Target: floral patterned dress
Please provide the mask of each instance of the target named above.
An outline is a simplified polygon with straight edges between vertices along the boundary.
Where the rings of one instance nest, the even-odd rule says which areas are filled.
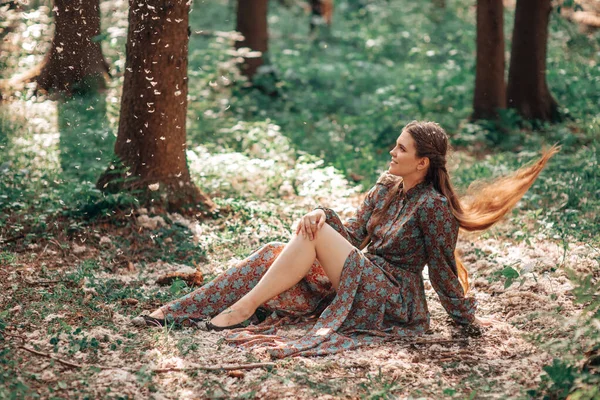
[[[428,329],[430,315],[427,307],[422,274],[423,267],[427,264],[431,283],[446,311],[458,323],[466,324],[474,320],[475,300],[465,296],[458,278],[454,254],[459,226],[451,211],[447,200],[428,183],[420,183],[403,194],[402,189],[376,227],[372,218],[375,210],[382,207],[392,185],[389,180],[381,179],[369,192],[354,216],[343,224],[336,212],[328,208],[321,207],[326,213],[326,222],[355,247],[344,262],[337,294],[333,289],[321,266],[315,261],[307,276],[293,287],[264,304],[265,309],[276,312],[261,324],[231,331],[226,338],[228,342],[247,347],[265,347],[274,358],[296,355],[324,355],[391,338],[422,334]],[[168,320],[183,323],[187,320],[216,315],[238,300],[256,284],[284,247],[283,243],[272,242],[266,245],[206,285],[187,295],[162,307]],[[294,339],[278,336],[276,328],[283,323],[290,323],[293,317],[315,315],[308,330],[302,337]],[[357,248],[367,236],[367,228],[373,233],[366,254]]]

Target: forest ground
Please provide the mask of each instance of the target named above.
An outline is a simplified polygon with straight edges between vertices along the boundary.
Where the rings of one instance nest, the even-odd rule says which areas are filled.
[[[262,353],[236,349],[221,343],[222,333],[207,333],[191,329],[135,328],[130,325],[129,319],[144,309],[151,310],[162,303],[161,289],[154,281],[166,272],[181,269],[181,264],[160,261],[144,263],[140,259],[153,241],[167,242],[179,228],[170,221],[155,230],[141,226],[138,214],[120,216],[118,222],[92,224],[75,240],[57,235],[51,240],[32,244],[11,254],[10,269],[2,271],[2,303],[7,304],[5,341],[11,346],[16,378],[28,386],[27,393],[37,392],[43,397],[173,398],[358,398],[414,397],[419,398],[491,398],[526,397],[526,390],[539,388],[542,367],[552,364],[553,356],[544,346],[553,339],[562,337],[577,325],[577,317],[583,306],[574,304],[573,287],[563,268],[569,267],[580,273],[599,277],[599,252],[580,242],[531,237],[529,243],[507,239],[505,233],[511,229],[509,222],[494,228],[487,237],[461,237],[459,247],[472,273],[473,295],[478,299],[480,315],[493,316],[500,321],[477,337],[470,337],[450,323],[430,286],[426,283],[428,300],[432,314],[431,332],[423,337],[385,345],[372,346],[324,357],[299,357],[274,361],[274,366],[243,371],[245,364],[272,361]],[[197,237],[207,249],[206,261],[198,263],[199,270],[212,275],[236,262],[229,241],[222,239],[227,226],[242,224],[248,213],[240,210],[227,217],[227,221],[200,223]],[[286,234],[280,215],[290,215],[289,210],[268,204],[255,204],[257,210],[269,209],[272,215],[255,218],[253,225],[280,227],[281,236]],[[510,286],[500,272],[509,266],[525,268]],[[74,368],[28,352],[19,346],[37,350],[78,365]],[[203,371],[199,366],[239,365],[234,371]],[[237,240],[254,245],[264,241],[260,234],[251,233]],[[175,297],[187,292],[187,287],[173,284],[168,290]],[[322,200],[340,207],[352,206],[339,197]],[[189,371],[153,372],[170,368],[190,368]],[[282,328],[283,335],[298,335],[295,331]],[[303,202],[292,198],[291,205]]]
[[[231,8],[225,1],[192,12],[192,30],[211,30],[210,39],[200,33],[192,37],[190,60],[189,164],[194,181],[214,197],[222,212],[216,219],[192,220],[157,209],[141,209],[130,195],[101,196],[92,185],[111,160],[122,80],[126,1],[103,2],[104,50],[116,77],[105,95],[61,102],[36,94],[26,85],[3,104],[0,114],[0,223],[0,384],[0,398],[47,398],[505,398],[598,396],[597,373],[589,367],[599,345],[597,288],[600,277],[599,159],[598,154],[600,75],[595,57],[600,49],[598,34],[585,32],[554,15],[549,46],[549,83],[568,119],[554,126],[529,124],[508,112],[500,125],[468,123],[473,76],[473,9],[468,7],[438,11],[402,4],[404,14],[373,1],[368,16],[337,17],[333,34],[306,45],[307,18],[300,9],[275,8],[271,19],[274,74],[284,78],[274,81],[268,70],[261,79],[264,87],[278,86],[283,94],[277,99],[228,84],[237,75],[228,54]],[[508,219],[482,234],[461,235],[458,246],[469,271],[480,314],[500,320],[480,336],[469,336],[450,323],[429,283],[425,283],[432,320],[431,330],[423,337],[321,357],[270,360],[262,353],[237,349],[221,342],[222,334],[185,329],[134,328],[129,318],[194,290],[179,280],[164,288],[154,281],[169,271],[198,269],[207,281],[270,240],[287,240],[294,220],[317,204],[328,205],[347,218],[387,159],[385,148],[398,135],[396,121],[426,117],[443,123],[457,148],[452,157],[452,175],[461,192],[473,179],[487,179],[507,173],[535,158],[542,146],[560,140],[564,147]],[[15,15],[10,30],[3,32],[2,78],[8,78],[38,63],[47,47],[51,24],[43,11]],[[209,371],[201,367],[233,365],[238,369]],[[244,364],[274,362],[244,371]],[[297,330],[282,327],[284,335],[299,335]]]

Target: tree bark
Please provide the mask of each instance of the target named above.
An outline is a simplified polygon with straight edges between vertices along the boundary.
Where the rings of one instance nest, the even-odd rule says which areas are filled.
[[[507,93],[508,107],[516,109],[519,114],[526,119],[534,119],[551,121],[559,120],[558,106],[548,88],[546,78],[546,60],[548,29],[548,25],[551,9],[551,0],[518,0],[516,5],[515,20],[513,31],[512,46]]]
[[[244,57],[244,63],[242,66],[242,74],[251,81],[257,70],[264,63],[264,55],[268,49],[268,29],[267,20],[268,0],[238,0],[237,7],[237,17],[236,30],[244,36],[244,40],[236,42],[236,49],[248,47],[254,52],[261,52],[260,57]]]
[[[32,79],[38,82],[38,87],[46,91],[56,91],[68,93],[75,93],[92,91],[105,88],[109,69],[102,53],[100,41],[94,38],[100,35],[100,17],[99,0],[54,0],[54,14],[55,30],[51,48],[42,64],[38,68],[40,72]]]
[[[505,68],[505,58],[504,54],[505,48],[503,29],[503,0],[477,0],[477,49],[476,72],[472,119],[495,119],[498,115],[498,109],[506,108],[506,87],[504,74]]]
[[[120,118],[115,153],[127,171],[116,174],[110,167],[97,183],[98,188],[112,191],[126,189],[140,189],[146,194],[145,199],[153,197],[152,192],[156,191],[168,209],[181,211],[199,209],[213,212],[216,208],[215,204],[191,182],[186,157],[186,120],[188,85],[187,71],[188,63],[188,26],[190,3],[186,0],[130,0],[128,37],[126,47],[126,60]]]
[[[311,12],[310,28],[310,32],[314,32],[317,27],[326,24],[328,28],[331,27],[332,22],[333,8],[333,0],[310,0]]]

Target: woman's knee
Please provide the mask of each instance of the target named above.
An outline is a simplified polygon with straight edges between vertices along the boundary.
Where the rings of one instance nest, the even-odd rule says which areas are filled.
[[[353,246],[347,239],[334,229],[327,225],[325,225],[319,232],[318,240],[315,245],[317,252],[326,251],[328,252],[335,249],[343,249],[342,252],[347,252],[351,250]]]
[[[253,252],[251,256],[256,256],[264,254],[266,252],[276,252],[278,248],[282,248],[286,245],[285,244],[280,242],[273,241],[268,243],[267,243]]]
[[[276,250],[281,248],[285,246],[285,244],[281,242],[273,241],[270,242],[263,246],[263,249],[270,250]]]
[[[279,255],[285,246],[285,243],[273,241],[264,245],[259,251],[260,256],[264,259],[264,258],[268,259],[272,261],[275,257]]]

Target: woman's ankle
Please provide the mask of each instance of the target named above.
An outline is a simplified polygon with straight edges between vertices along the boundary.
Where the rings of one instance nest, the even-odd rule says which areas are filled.
[[[159,308],[150,314],[149,316],[158,319],[164,319],[165,316],[164,313],[161,308]]]
[[[242,322],[250,318],[254,313],[255,309],[246,306],[241,304],[235,304],[213,317],[211,321],[218,326],[225,326],[234,325]]]

